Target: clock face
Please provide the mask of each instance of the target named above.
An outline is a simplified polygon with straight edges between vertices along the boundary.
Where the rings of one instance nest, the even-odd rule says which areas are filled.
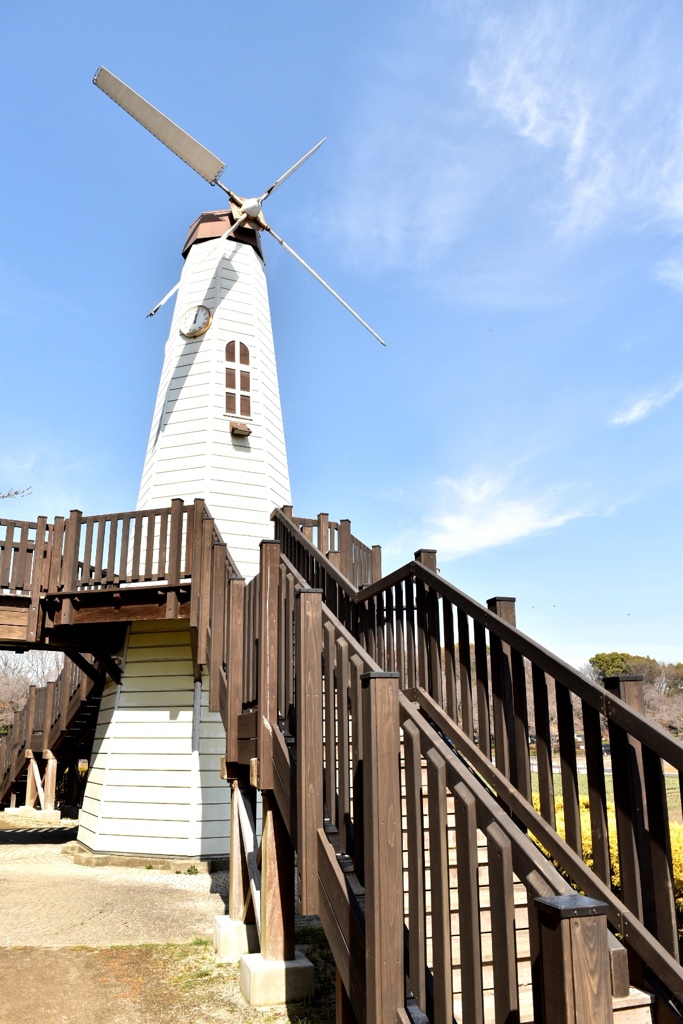
[[[183,313],[179,325],[180,331],[185,337],[194,338],[199,336],[207,331],[211,323],[211,311],[206,305],[198,305],[192,307]]]

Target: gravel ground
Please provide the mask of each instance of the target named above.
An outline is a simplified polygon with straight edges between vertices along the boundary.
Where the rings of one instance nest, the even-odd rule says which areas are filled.
[[[90,867],[76,865],[60,851],[76,835],[73,824],[45,825],[0,814],[0,1024],[158,1024],[252,1024],[256,1022],[289,1021],[301,1024],[331,1024],[334,1020],[334,965],[320,929],[299,921],[298,945],[316,964],[316,994],[309,1004],[261,1010],[247,1008],[239,992],[239,966],[218,964],[210,940],[214,915],[226,913],[228,873],[188,875],[142,868]]]

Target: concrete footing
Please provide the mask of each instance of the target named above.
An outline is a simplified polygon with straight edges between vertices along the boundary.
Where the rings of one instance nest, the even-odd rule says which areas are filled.
[[[156,855],[149,855],[118,853],[95,853],[77,839],[63,846],[62,854],[73,859],[74,863],[82,866],[95,867],[112,866],[117,867],[150,868],[182,874],[188,872],[192,874],[211,874],[229,869],[229,858],[214,858],[203,860],[196,858],[170,857],[160,857]]]
[[[238,962],[243,954],[258,952],[258,934],[256,926],[252,924],[247,925],[226,915],[214,915],[213,944],[219,959],[223,962]]]
[[[302,953],[296,952],[294,961],[266,961],[260,953],[242,955],[240,962],[240,986],[242,995],[250,1006],[263,1006],[301,1001],[313,995],[314,987],[314,966]]]
[[[34,819],[38,822],[49,823],[57,823],[61,821],[62,817],[60,810],[43,810],[36,808],[21,806],[22,807],[6,808],[4,813],[10,815],[14,815],[26,818]]]

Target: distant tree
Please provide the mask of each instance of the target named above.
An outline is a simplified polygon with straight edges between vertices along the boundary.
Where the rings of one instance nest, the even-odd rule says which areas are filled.
[[[22,655],[7,651],[0,651],[0,732],[4,732],[13,719],[14,713],[22,709],[26,702],[31,685],[44,686],[48,681],[55,680],[60,673],[63,663],[63,656],[60,652],[31,650]]]
[[[613,652],[607,653],[598,653],[589,659],[589,671],[594,681],[601,682],[603,678],[624,674],[631,674],[632,671],[631,666],[633,660],[633,656],[627,653]]]

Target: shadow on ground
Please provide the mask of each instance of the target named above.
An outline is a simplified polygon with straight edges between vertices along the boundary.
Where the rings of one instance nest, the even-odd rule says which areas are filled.
[[[78,823],[72,825],[64,826],[56,826],[49,828],[33,828],[24,826],[16,828],[5,826],[0,829],[0,846],[10,845],[17,846],[41,844],[42,845],[62,845],[77,838]]]

